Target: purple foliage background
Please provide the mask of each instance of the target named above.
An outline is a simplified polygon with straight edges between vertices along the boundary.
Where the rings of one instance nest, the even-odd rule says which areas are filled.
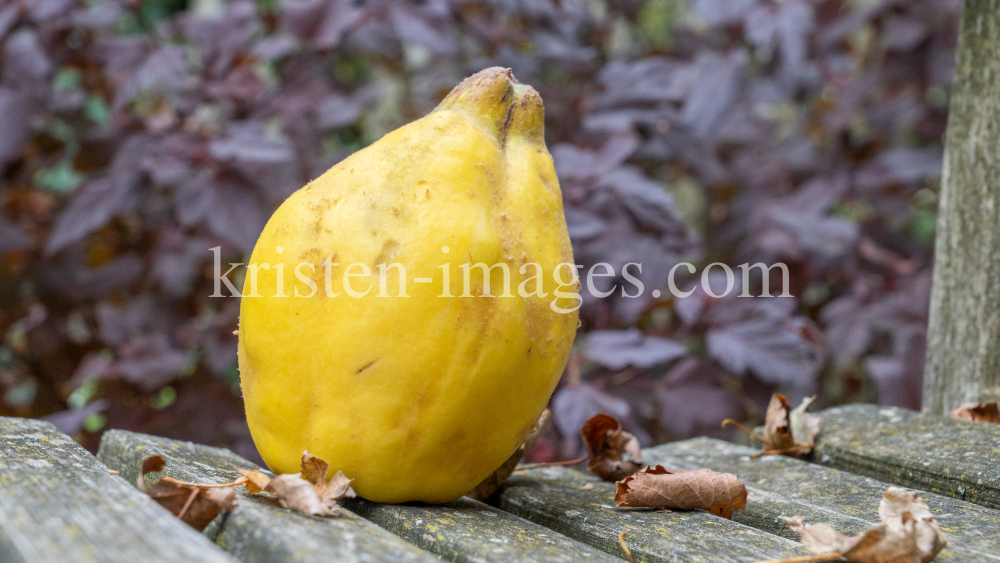
[[[598,410],[617,415],[645,443],[720,432],[724,417],[758,422],[770,393],[819,394],[823,405],[863,400],[919,408],[937,195],[960,0],[426,0],[422,1],[248,0],[8,0],[0,4],[0,388],[0,415],[48,417],[91,448],[105,427],[125,428],[231,447],[243,455],[257,457],[243,420],[235,355],[238,299],[213,299],[212,247],[220,246],[224,263],[245,261],[267,217],[286,196],[347,155],[430,110],[461,78],[490,65],[505,66],[541,92],[546,106],[546,136],[560,176],[570,233],[579,264],[641,262],[644,297],[586,298],[576,350],[553,402],[555,421],[531,456],[538,461],[579,454],[578,427]],[[654,287],[664,291],[669,270],[682,259],[698,264],[784,261],[790,269],[793,298],[758,299],[712,298],[700,290],[682,299],[651,298]],[[621,279],[599,278],[596,289],[609,289]],[[699,281],[682,270],[682,289]]]

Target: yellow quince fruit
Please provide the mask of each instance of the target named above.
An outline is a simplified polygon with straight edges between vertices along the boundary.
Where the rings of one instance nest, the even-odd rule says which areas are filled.
[[[239,328],[239,365],[247,418],[255,444],[268,466],[277,473],[295,473],[304,450],[330,462],[330,472],[343,471],[359,495],[377,502],[449,502],[472,490],[518,448],[539,418],[565,367],[578,324],[579,286],[554,167],[543,140],[543,105],[537,91],[516,81],[509,69],[489,68],[463,81],[429,115],[394,131],[336,165],[288,198],[270,218],[254,248],[244,285]]]

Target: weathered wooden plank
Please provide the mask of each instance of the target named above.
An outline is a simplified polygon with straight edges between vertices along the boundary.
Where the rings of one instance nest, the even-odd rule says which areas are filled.
[[[152,562],[189,563],[193,561],[216,563],[235,563],[232,559],[200,534],[176,518],[134,487],[108,472],[108,468],[48,422],[0,417],[0,561],[12,563],[87,562],[120,563]]]
[[[997,210],[1000,205],[1000,168],[996,164],[996,156],[1000,150],[1000,108],[995,102],[1000,96],[1000,59],[996,55],[1000,47],[1000,13],[994,0],[965,0],[956,50],[954,80],[950,96],[934,255],[933,279],[927,336],[927,359],[923,376],[923,405],[935,414],[945,414],[967,401],[1000,400],[1000,284],[996,283],[1000,275],[1000,225],[997,220]]]
[[[885,482],[937,493],[994,508],[1000,508],[1000,425],[966,422],[899,408],[870,405],[849,405],[821,411],[821,429],[811,461],[854,473],[869,476]]]
[[[848,535],[858,534],[878,523],[878,505],[882,494],[890,485],[869,477],[857,475],[783,456],[769,456],[753,460],[750,456],[759,450],[708,438],[701,438],[666,444],[644,450],[644,459],[650,463],[659,463],[676,469],[696,469],[704,467],[735,474],[748,488],[748,509],[734,512],[734,519],[742,523],[790,538],[798,539],[780,517],[801,514],[808,523],[826,522]],[[1000,511],[924,491],[922,496],[948,536],[949,544],[934,561],[1000,561]]]
[[[276,500],[260,495],[248,495],[240,487],[237,507],[220,522],[206,529],[219,546],[246,563],[331,562],[351,563],[384,561],[424,563],[438,560],[431,555],[381,528],[338,507],[333,515],[325,517],[310,517],[280,507]],[[103,435],[98,456],[108,466],[118,470],[125,479],[134,482],[138,473],[138,462],[148,454],[161,454],[167,462],[165,474],[181,480],[197,482],[229,482],[239,477],[236,468],[257,469],[254,464],[227,450],[124,431],[111,430]]]
[[[478,502],[466,498],[442,507],[418,505],[383,505],[358,499],[345,499],[340,502],[344,507],[422,547],[452,561],[480,561],[503,562],[525,561],[608,562],[617,560],[599,551],[527,521]],[[127,432],[111,431],[105,435],[99,456],[116,459],[115,464],[122,466],[123,475],[134,479],[138,460],[151,453],[160,453],[168,460],[168,473],[177,478],[207,482],[224,482],[236,478],[234,467],[253,469],[255,465],[227,450]],[[282,528],[303,526],[298,521],[309,523],[323,522],[331,518],[309,518],[275,507],[272,502],[259,497],[240,496],[243,501],[218,530],[220,545],[241,549],[232,553],[250,561],[271,561],[288,559],[262,559],[257,553],[261,548],[253,544],[264,540],[249,537],[251,533],[285,535]],[[337,519],[350,521],[357,529],[350,532],[360,536],[374,530],[398,543],[403,541],[345,511],[340,511]],[[390,551],[381,556],[382,560],[398,560],[398,556]],[[266,510],[243,506],[249,503],[266,503]],[[323,558],[327,557],[326,551],[317,551]],[[243,513],[254,508],[250,516]]]
[[[557,532],[471,499],[465,498],[442,506],[408,505],[384,505],[360,499],[345,500],[344,506],[449,561],[464,562],[615,562],[620,560],[582,543],[570,539]]]
[[[805,548],[799,543],[700,511],[686,512],[665,512],[614,508],[614,484],[601,481],[594,476],[571,469],[551,467],[518,472],[506,483],[499,496],[498,507],[615,555],[624,556],[617,539],[621,530],[630,530],[625,540],[636,559],[646,563],[663,562],[748,562],[807,554]]]

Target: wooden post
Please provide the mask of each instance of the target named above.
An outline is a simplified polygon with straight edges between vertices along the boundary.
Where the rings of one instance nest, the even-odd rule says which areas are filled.
[[[945,414],[966,401],[1000,399],[1000,0],[966,0],[961,25],[945,146],[928,337],[928,348],[923,391],[923,405],[932,413]]]

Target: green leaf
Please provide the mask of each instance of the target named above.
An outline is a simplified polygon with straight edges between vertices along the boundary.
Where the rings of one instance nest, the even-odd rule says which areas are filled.
[[[154,409],[163,409],[170,406],[176,401],[177,393],[175,389],[171,386],[166,386],[160,390],[156,397],[150,402]]]
[[[106,417],[100,413],[95,413],[86,417],[83,423],[83,429],[88,432],[96,432],[102,429],[106,423]]]
[[[100,126],[104,126],[110,122],[111,118],[111,113],[105,101],[101,97],[94,95],[88,95],[85,102],[83,111],[85,116],[91,121]]]
[[[72,165],[67,159],[59,163],[55,166],[49,169],[43,169],[36,172],[33,182],[36,186],[40,187],[48,191],[63,194],[69,193],[76,189],[79,185],[83,181],[84,177],[73,169]]]
[[[83,407],[96,395],[99,390],[99,382],[94,379],[85,379],[81,385],[77,389],[73,391],[67,399],[67,405],[73,409],[78,409]]]
[[[675,0],[647,0],[641,7],[638,19],[640,29],[644,37],[655,47],[663,47],[668,46],[672,38],[677,16],[677,8]]]
[[[81,84],[81,74],[78,68],[72,67],[63,67],[54,75],[52,82],[52,89],[56,91],[69,91],[79,89]]]

